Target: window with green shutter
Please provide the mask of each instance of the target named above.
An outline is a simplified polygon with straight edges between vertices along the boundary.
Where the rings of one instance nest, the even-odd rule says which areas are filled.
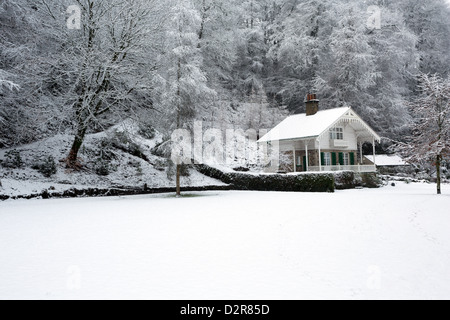
[[[337,165],[337,157],[336,153],[333,152],[332,155],[332,165],[335,166]]]
[[[344,153],[339,153],[339,163],[340,165],[344,165]]]
[[[321,154],[321,162],[322,166],[325,165],[326,165],[325,157],[325,153],[323,151]]]
[[[350,163],[353,167],[355,164],[355,153],[351,152],[353,153],[350,153]]]

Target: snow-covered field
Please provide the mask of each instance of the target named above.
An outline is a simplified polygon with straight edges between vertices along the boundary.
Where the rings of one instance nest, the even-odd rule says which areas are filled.
[[[442,196],[434,195],[435,186],[424,184],[401,185],[379,189],[343,191],[331,194],[233,192],[207,192],[180,199],[165,195],[113,198],[12,201],[0,203],[0,299],[27,298],[58,299],[107,298],[186,299],[341,299],[425,299],[450,298],[450,187],[446,185]]]

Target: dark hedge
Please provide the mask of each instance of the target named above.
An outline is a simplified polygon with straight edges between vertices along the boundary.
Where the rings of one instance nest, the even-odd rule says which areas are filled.
[[[356,179],[355,174],[355,172],[351,171],[341,171],[343,172],[338,172],[334,173],[335,179],[335,186],[337,190],[342,190],[353,189],[360,185]]]
[[[225,173],[217,169],[204,165],[197,165],[196,168],[199,172],[207,176],[214,178],[230,185],[232,190],[265,191],[300,192],[335,192],[335,182],[334,175],[329,173],[315,173],[296,175],[283,175],[279,174],[261,175],[255,175],[244,173],[231,172]]]

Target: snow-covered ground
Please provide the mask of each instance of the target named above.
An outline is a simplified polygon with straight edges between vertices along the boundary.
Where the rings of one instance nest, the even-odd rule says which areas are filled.
[[[379,189],[340,191],[332,194],[236,192],[207,192],[180,199],[165,195],[113,198],[10,201],[0,203],[0,299],[27,298],[62,299],[101,298],[193,299],[300,299],[304,298],[357,299],[450,299],[450,187],[445,184],[443,196],[434,195],[436,186],[425,184],[399,184]]]
[[[152,154],[151,149],[163,141],[163,136],[156,131],[153,139],[147,140],[140,134],[138,125],[133,121],[127,120],[103,132],[88,135],[80,153],[80,160],[83,165],[83,170],[76,172],[67,170],[61,160],[67,158],[74,136],[66,135],[57,135],[50,138],[17,148],[0,150],[0,195],[13,196],[24,196],[41,193],[45,189],[50,189],[60,192],[76,188],[80,189],[93,188],[106,188],[114,186],[121,186],[137,188],[142,188],[145,184],[150,188],[166,188],[175,186],[174,173],[169,176],[167,172],[168,166],[166,159]],[[223,186],[222,182],[205,176],[194,170],[189,170],[189,176],[182,177],[181,181],[182,187]],[[134,143],[148,159],[147,161],[111,146],[105,147],[104,144],[124,137],[127,141],[122,144]],[[54,157],[57,167],[57,172],[51,178],[46,178],[36,170],[32,169],[33,165],[40,163],[50,156]],[[15,169],[2,167],[1,162],[5,160],[7,152],[14,150],[19,152],[24,166]],[[110,173],[106,176],[100,176],[95,171],[95,166],[99,164],[99,154],[101,150],[108,152],[113,155],[113,159],[107,160]]]

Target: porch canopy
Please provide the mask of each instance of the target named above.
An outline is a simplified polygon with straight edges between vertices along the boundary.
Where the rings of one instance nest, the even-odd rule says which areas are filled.
[[[365,171],[375,171],[375,165],[368,168],[363,167],[364,161],[362,147],[364,143],[371,143],[373,146],[373,152],[374,164],[376,155],[375,150],[375,142],[380,142],[381,138],[361,117],[357,115],[353,109],[349,107],[345,107],[328,110],[320,111],[313,115],[309,116],[302,114],[290,116],[260,139],[258,143],[279,143],[280,148],[280,152],[294,152],[294,172],[296,169],[296,151],[305,151],[307,159],[307,171],[331,171],[342,170]],[[353,129],[351,138],[356,141],[357,146],[359,149],[361,158],[359,166],[347,166],[325,167],[322,163],[322,159],[318,155],[318,166],[309,166],[309,162],[308,158],[309,154],[308,150],[316,150],[320,155],[322,146],[330,143],[330,130],[340,126],[349,126]],[[338,148],[347,147],[344,145],[335,145]],[[335,144],[339,143],[339,141],[334,141]]]

